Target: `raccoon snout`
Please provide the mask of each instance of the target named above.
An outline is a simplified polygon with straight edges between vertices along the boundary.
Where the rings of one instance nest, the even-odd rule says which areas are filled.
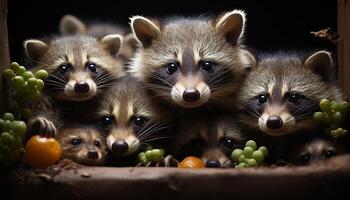
[[[267,127],[271,129],[278,129],[282,127],[283,125],[283,123],[282,118],[276,115],[272,115],[274,116],[271,116],[267,119],[266,124]]]
[[[118,140],[114,142],[112,146],[112,152],[119,154],[123,154],[127,152],[129,148],[129,145],[127,144],[125,140]]]
[[[211,168],[220,168],[221,167],[221,163],[217,160],[208,160],[205,164],[206,167]]]
[[[88,151],[87,153],[87,157],[91,159],[97,159],[98,157],[98,152],[96,151]]]
[[[81,94],[86,93],[88,92],[90,88],[88,83],[84,81],[81,81],[77,82],[74,86],[74,91],[77,93]]]
[[[195,102],[199,100],[200,98],[200,94],[198,90],[196,89],[186,89],[183,93],[183,100],[187,102]]]

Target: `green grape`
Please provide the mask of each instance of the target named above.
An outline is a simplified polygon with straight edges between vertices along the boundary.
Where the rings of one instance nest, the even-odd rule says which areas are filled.
[[[247,162],[247,166],[250,167],[254,167],[258,165],[255,159],[248,159]]]
[[[262,146],[257,149],[262,152],[264,157],[267,157],[269,153],[267,148],[264,146]]]
[[[332,102],[331,100],[331,111],[333,111],[333,112],[338,110],[338,103],[337,102],[333,100]]]
[[[145,152],[145,156],[147,160],[152,160],[152,150],[149,150]]]
[[[35,77],[38,79],[46,79],[48,76],[48,72],[44,70],[39,70],[35,73]]]
[[[140,162],[142,158],[145,157],[145,153],[144,152],[140,152],[138,155],[138,159]]]
[[[238,162],[240,163],[245,162],[246,158],[243,154],[239,157]]]
[[[10,120],[11,121],[15,119],[14,115],[11,113],[4,113],[3,115],[3,119],[6,120]]]
[[[31,78],[27,79],[27,80],[29,87],[34,88],[36,88],[37,83],[37,79],[35,78]]]
[[[5,129],[3,127],[7,126],[5,125],[5,121],[2,119],[0,119],[0,134],[2,129],[3,130]]]
[[[339,103],[338,107],[340,112],[345,113],[347,113],[348,110],[350,105],[348,102],[344,101],[340,103]]]
[[[26,132],[27,128],[26,123],[22,121],[18,121],[14,120],[16,121],[12,121],[12,129],[15,134],[19,137],[23,137],[25,132]]]
[[[243,150],[239,149],[234,149],[231,154],[231,159],[236,162],[238,161],[239,157],[243,154]]]
[[[261,164],[264,158],[264,154],[261,150],[257,150],[253,152],[252,156],[253,160],[254,158],[258,164]]]
[[[41,79],[37,79],[36,82],[37,89],[40,91],[42,91],[44,87],[44,83]]]
[[[22,92],[26,94],[30,94],[32,90],[29,86],[28,81],[25,81],[22,87]]]
[[[147,160],[146,157],[144,157],[141,159],[141,163],[145,166],[151,161],[149,160]]]
[[[325,118],[324,113],[320,112],[315,112],[313,116],[314,120],[316,120],[316,121],[321,123],[324,122],[324,116]]]
[[[15,76],[11,81],[11,87],[13,87],[16,91],[18,90],[24,85],[25,81],[23,77],[21,76]]]
[[[163,157],[163,155],[162,155],[160,150],[158,149],[154,149],[150,151],[152,151],[152,161],[154,162],[158,162],[162,161]]]
[[[20,66],[17,62],[12,62],[10,65],[10,69],[14,71],[16,73],[18,73]]]
[[[319,102],[321,103],[319,104],[321,109],[323,112],[327,112],[330,111],[331,104],[329,100],[327,99],[323,99]]]
[[[16,76],[15,75],[14,71],[10,69],[7,69],[3,71],[3,77],[8,81],[12,79],[12,78]]]
[[[253,148],[249,147],[245,147],[243,151],[243,155],[247,158],[250,158],[253,152],[254,152]]]
[[[32,72],[28,71],[24,72],[26,73],[22,73],[24,74],[22,75],[25,80],[28,80],[30,78],[34,78],[34,76]]]
[[[254,140],[250,140],[246,142],[245,146],[247,147],[251,147],[253,150],[254,152],[257,148],[257,145],[255,141]]]
[[[15,142],[15,140],[14,136],[13,136],[8,132],[4,132],[0,134],[2,135],[0,136],[2,141],[5,145],[10,146]]]
[[[17,75],[22,76],[24,76],[22,75],[26,72],[26,68],[22,66],[19,66],[19,69],[16,73]]]
[[[334,113],[333,112],[331,116],[332,122],[333,122],[337,124],[341,124],[343,120],[343,115],[338,111]]]
[[[238,168],[243,168],[247,167],[247,164],[243,162],[241,163],[240,163],[235,167]]]
[[[11,129],[11,124],[12,124],[10,120],[4,120],[3,126],[2,127],[3,131],[10,131]]]
[[[326,124],[330,124],[331,122],[331,115],[329,113],[325,113],[324,117],[324,121]]]
[[[160,149],[162,157],[163,156],[165,156],[165,150],[164,149]]]

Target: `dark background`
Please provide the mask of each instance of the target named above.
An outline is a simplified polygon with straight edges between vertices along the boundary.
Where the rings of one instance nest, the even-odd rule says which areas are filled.
[[[162,0],[158,4],[156,1],[112,0],[97,0],[93,1],[83,0],[36,1],[32,0],[30,1],[8,0],[8,20],[11,60],[21,62],[23,61],[23,51],[22,44],[25,39],[57,34],[59,20],[65,14],[73,14],[84,19],[96,19],[118,23],[128,26],[129,16],[141,14],[140,15],[157,17],[173,15],[182,15],[191,16],[204,13],[213,14],[218,14],[224,11],[229,11],[233,9],[244,9],[247,15],[246,44],[255,49],[269,51],[284,49],[304,50],[327,49],[332,51],[336,48],[328,42],[313,37],[309,32],[331,27],[335,31],[336,27],[337,14],[336,10],[337,2],[333,0],[322,1],[318,0],[273,1],[251,0],[200,0],[202,1]]]

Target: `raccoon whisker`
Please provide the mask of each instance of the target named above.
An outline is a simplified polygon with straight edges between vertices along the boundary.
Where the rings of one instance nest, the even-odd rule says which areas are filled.
[[[157,124],[152,124],[152,125],[148,127],[143,130],[141,130],[137,136],[140,138],[145,138],[152,135],[161,130],[163,130],[169,127],[165,124],[167,123],[159,123]]]
[[[100,76],[95,79],[95,82],[104,82],[111,81],[115,79],[114,77],[108,74]]]
[[[170,87],[174,87],[172,86],[174,85],[165,79],[159,76],[157,76],[153,74],[148,74],[147,76],[150,78],[154,79],[161,82],[162,83],[166,83],[164,84]]]
[[[160,136],[162,137],[157,137],[149,139],[142,141],[143,143],[152,141],[156,140],[165,139],[171,138],[171,136]]]

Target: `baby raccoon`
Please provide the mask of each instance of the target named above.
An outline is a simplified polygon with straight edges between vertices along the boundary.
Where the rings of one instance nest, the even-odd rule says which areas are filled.
[[[75,162],[85,165],[97,166],[98,165],[104,165],[106,160],[107,151],[106,142],[104,137],[99,130],[93,127],[87,126],[86,127],[82,126],[74,126],[70,127],[65,127],[60,130],[58,136],[57,134],[57,139],[61,145],[63,153],[63,158],[70,159]]]
[[[130,71],[134,76],[147,85],[150,92],[168,105],[190,108],[199,107],[210,102],[216,105],[223,105],[234,102],[236,96],[247,71],[254,64],[254,58],[249,52],[243,49],[241,44],[245,26],[245,12],[238,10],[234,10],[213,19],[207,18],[177,18],[160,21],[140,16],[131,17],[131,25],[134,35],[142,45],[136,55],[130,67]]]
[[[128,63],[134,55],[136,51],[138,43],[130,31],[123,27],[119,26],[115,24],[101,23],[92,23],[86,24],[76,17],[72,15],[66,15],[61,18],[59,29],[61,34],[66,35],[79,35],[77,34],[88,35],[100,39],[109,34],[119,34],[123,36],[123,41],[120,50],[117,55],[117,59],[122,60],[124,64]]]
[[[236,148],[243,148],[245,139],[237,125],[237,120],[230,116],[219,116],[215,118],[203,117],[198,116],[194,117],[191,116],[190,118],[181,122],[178,128],[178,134],[174,140],[174,154],[177,158],[182,160],[184,157],[191,156],[195,156],[201,158],[205,164],[206,167],[214,168],[223,167],[231,167],[232,163],[230,158],[232,151]]]
[[[72,36],[58,37],[48,41],[37,40],[31,39],[24,42],[25,51],[28,57],[33,64],[34,70],[44,69],[49,72],[49,77],[44,80],[45,84],[44,93],[48,98],[48,104],[55,104],[47,107],[54,107],[59,113],[63,109],[74,109],[78,111],[82,111],[84,107],[82,105],[100,95],[107,88],[113,84],[120,77],[124,74],[120,62],[112,57],[119,51],[121,43],[121,37],[118,35],[108,35],[99,40],[91,37],[83,36]],[[32,118],[30,122],[30,126],[39,127],[38,133],[46,134],[56,132],[54,123],[46,113],[51,113],[47,110]],[[73,112],[68,112],[68,115],[76,114]],[[60,114],[54,111],[54,115]],[[92,106],[86,106],[88,109]]]
[[[107,146],[111,154],[112,159],[116,157],[127,157],[135,154],[141,149],[150,145],[157,145],[159,140],[169,137],[161,132],[166,129],[168,125],[162,121],[164,120],[151,102],[151,100],[138,82],[134,79],[132,77],[126,76],[116,85],[112,87],[100,103],[97,116],[100,121],[101,126],[107,136]]]
[[[323,51],[319,51],[304,59],[296,55],[287,53],[281,53],[267,56],[261,60],[257,67],[248,76],[242,88],[240,96],[240,107],[242,111],[241,120],[244,125],[251,131],[263,132],[270,136],[281,136],[301,131],[306,132],[317,130],[319,126],[312,117],[314,112],[319,111],[319,103],[321,99],[325,98],[338,101],[342,100],[342,95],[339,89],[333,85],[328,80],[329,72],[332,65],[332,60],[329,52]]]
[[[289,161],[295,164],[300,165],[305,165],[317,163],[321,161],[326,160],[335,156],[346,153],[345,147],[340,143],[328,138],[322,138],[318,137],[295,145],[289,155]]]

